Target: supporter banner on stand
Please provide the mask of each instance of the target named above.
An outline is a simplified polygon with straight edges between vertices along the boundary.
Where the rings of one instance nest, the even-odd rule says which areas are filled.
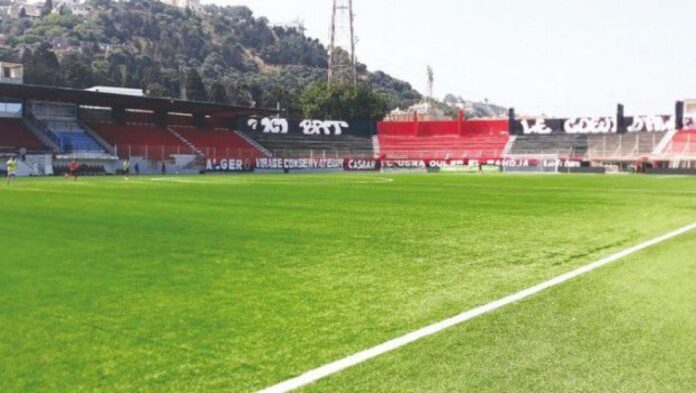
[[[254,159],[222,158],[208,158],[206,161],[205,170],[209,172],[254,172]]]
[[[279,135],[294,135],[310,137],[332,136],[351,135],[368,137],[376,134],[376,123],[372,121],[352,121],[305,119],[265,118],[239,118],[237,127],[240,131],[251,134],[256,133]]]
[[[502,159],[488,159],[482,158],[480,159],[432,159],[410,160],[394,160],[392,159],[382,160],[382,169],[394,171],[403,170],[420,171],[458,171],[462,172],[483,171],[498,171],[502,163]]]
[[[424,160],[396,160],[388,159],[386,160],[382,160],[382,169],[407,169],[411,170],[422,169],[426,169],[426,164]]]
[[[512,135],[554,134],[556,133],[575,134],[606,134],[617,133],[619,129],[619,125],[616,117],[578,117],[574,118],[558,118],[554,119],[540,118],[516,120],[512,122]],[[624,124],[627,132],[664,132],[674,129],[676,125],[674,116],[666,116],[658,115],[656,116],[646,116],[624,117]]]
[[[514,171],[518,170],[523,171],[553,171],[560,168],[578,168],[582,165],[582,161],[578,160],[564,159],[554,159],[556,158],[549,159],[527,158],[507,158],[502,161],[502,165],[505,171]]]
[[[628,132],[664,132],[676,129],[676,118],[673,116],[663,115],[665,116],[644,116],[626,117],[625,120]]]
[[[314,158],[257,158],[256,160],[255,169],[260,170],[309,170],[313,169],[317,170],[322,169],[342,170],[344,166],[344,159]]]
[[[530,160],[519,160],[519,164],[513,164],[518,161],[495,159],[427,159],[405,160],[358,158],[345,158],[341,159],[329,158],[267,158],[245,159],[220,157],[220,158],[207,158],[204,165],[205,172],[232,173],[237,173],[259,171],[269,171],[316,170],[377,172],[382,170],[427,171],[473,171],[497,169],[504,165],[536,165],[538,161]]]
[[[381,160],[377,159],[357,159],[345,158],[343,168],[346,171],[381,171]]]

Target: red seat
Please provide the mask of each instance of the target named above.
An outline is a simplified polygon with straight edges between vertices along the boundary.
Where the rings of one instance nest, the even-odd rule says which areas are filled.
[[[682,130],[675,135],[672,140],[671,145],[668,149],[669,153],[677,155],[696,155],[696,130]]]
[[[222,129],[183,127],[173,127],[173,129],[194,145],[208,157],[227,158],[231,157],[238,158],[251,158],[264,157],[261,152],[233,131],[226,129]]]
[[[29,130],[25,126],[21,119],[9,118],[0,118],[0,148],[11,150],[16,150],[21,148],[25,148],[29,151],[45,151],[49,149]]]
[[[460,122],[456,121],[424,122],[387,122],[378,124],[381,156],[388,159],[418,159],[423,158],[438,159],[453,158],[457,159],[468,158],[473,159],[500,158],[509,139],[506,120],[473,120]]]
[[[166,159],[173,154],[195,154],[194,150],[178,138],[165,128],[153,125],[136,125],[128,124],[120,125],[109,123],[91,123],[90,127],[106,141],[117,148],[119,157],[142,156],[151,159]]]

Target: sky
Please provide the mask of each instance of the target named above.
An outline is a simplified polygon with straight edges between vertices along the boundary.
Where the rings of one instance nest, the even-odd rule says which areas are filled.
[[[435,97],[442,98],[448,93],[475,100],[487,99],[493,103],[516,108],[518,113],[553,116],[586,116],[615,115],[616,103],[624,103],[627,114],[668,114],[673,112],[676,99],[696,98],[696,36],[694,27],[696,19],[696,0],[399,0],[354,0],[358,60],[368,65],[370,70],[381,70],[409,82],[422,93],[426,91],[426,66],[431,65],[435,72]],[[328,42],[332,0],[207,0],[220,5],[245,5],[251,8],[256,16],[265,16],[273,23],[289,22],[299,18],[304,21],[309,36]]]

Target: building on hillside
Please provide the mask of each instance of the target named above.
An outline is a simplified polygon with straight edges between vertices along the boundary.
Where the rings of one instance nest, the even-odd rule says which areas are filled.
[[[39,18],[41,14],[42,3],[33,1],[21,0],[13,0],[9,5],[3,7],[4,13],[7,17],[12,18],[18,18],[24,13],[25,17],[32,18]]]
[[[295,30],[301,34],[304,35],[306,31],[307,30],[305,26],[304,21],[299,18],[298,18],[294,20],[294,21],[282,23],[275,23],[270,26],[275,27],[279,27],[288,30]]]
[[[48,39],[48,42],[51,46],[53,51],[57,54],[62,56],[67,54],[74,53],[81,53],[82,51],[80,46],[78,42],[64,37],[52,37]]]
[[[192,10],[197,10],[201,9],[201,5],[200,0],[166,0],[165,3],[166,3],[173,6],[181,8],[188,8]]]
[[[405,110],[398,108],[389,113],[384,120],[387,121],[412,121],[417,115],[418,120],[427,121],[447,120],[451,120],[451,117],[446,115],[443,111],[439,109],[429,102],[423,102],[413,105]]]
[[[66,9],[70,11],[73,15],[78,16],[85,16],[89,14],[89,9],[87,5],[85,0],[60,0],[53,3],[53,8],[52,13],[60,13],[62,9]]]
[[[4,62],[0,62],[0,83],[23,84],[23,66],[20,64],[10,63]]]

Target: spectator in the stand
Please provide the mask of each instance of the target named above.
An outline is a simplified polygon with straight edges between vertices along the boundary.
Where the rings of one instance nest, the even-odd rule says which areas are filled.
[[[136,176],[139,176],[140,174],[140,170],[139,163],[136,162],[135,166],[134,167],[135,172]]]
[[[70,175],[69,176],[73,178],[76,182],[78,178],[78,173],[80,166],[80,165],[75,157],[68,167]]]
[[[7,185],[11,185],[9,184],[16,182],[16,170],[17,166],[16,159],[12,155],[7,162],[6,164],[7,170]]]

